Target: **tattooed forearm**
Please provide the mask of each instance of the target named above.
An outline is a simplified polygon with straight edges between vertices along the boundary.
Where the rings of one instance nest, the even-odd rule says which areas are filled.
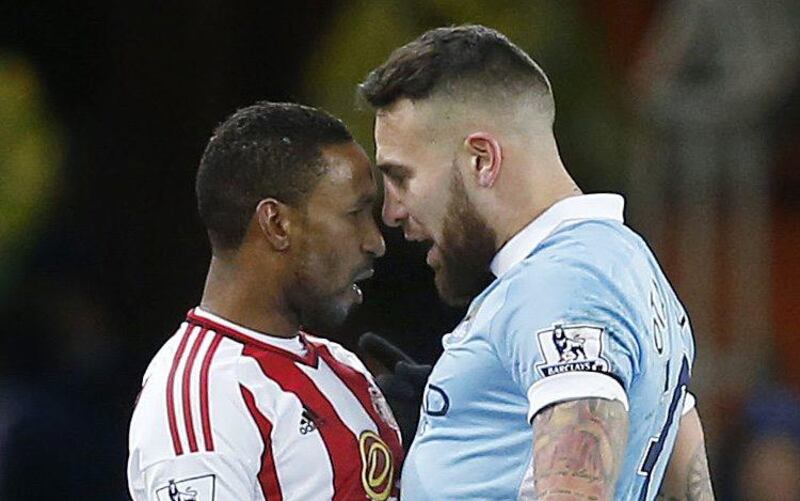
[[[689,466],[686,490],[687,501],[714,501],[714,497],[704,444],[700,444],[695,451]]]
[[[601,500],[612,499],[627,437],[628,416],[621,402],[599,399],[582,399],[552,406],[538,413],[533,421],[534,439],[534,486],[537,500],[584,499]]]
[[[681,419],[680,426],[674,450],[671,455],[667,470],[657,497],[657,501],[714,501],[714,495],[710,476],[701,424],[697,412],[693,410]]]

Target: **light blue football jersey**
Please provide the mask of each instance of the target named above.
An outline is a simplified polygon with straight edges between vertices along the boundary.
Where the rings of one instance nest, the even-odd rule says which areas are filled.
[[[694,346],[687,314],[646,243],[622,222],[623,200],[620,195],[598,194],[572,197],[559,201],[510,240],[491,263],[497,279],[473,301],[463,322],[443,338],[444,352],[435,365],[425,390],[419,427],[401,474],[401,495],[403,500],[509,500],[532,497],[532,417],[541,409],[554,403],[583,398],[601,398],[621,401],[629,411],[629,434],[615,497],[621,500],[654,500],[675,441],[680,418],[690,399],[686,392],[694,356]]]

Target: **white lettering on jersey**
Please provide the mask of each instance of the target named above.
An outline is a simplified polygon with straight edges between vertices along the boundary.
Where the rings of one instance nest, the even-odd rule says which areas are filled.
[[[667,319],[665,303],[664,299],[657,282],[653,278],[650,295],[650,305],[652,309],[653,317],[653,334],[655,347],[659,355],[663,354],[664,348],[664,334],[667,329]]]

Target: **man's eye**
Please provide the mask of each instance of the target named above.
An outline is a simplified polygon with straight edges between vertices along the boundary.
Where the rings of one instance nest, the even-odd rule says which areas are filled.
[[[353,217],[357,217],[364,213],[368,211],[369,209],[368,207],[364,206],[365,207],[361,207],[348,211],[348,216]]]
[[[382,173],[385,179],[392,180],[392,181],[396,180],[400,177],[400,173],[397,169],[391,168],[385,168],[387,169],[382,169]]]
[[[386,175],[393,184],[400,187],[404,186],[407,178],[406,176],[400,173],[391,172]]]

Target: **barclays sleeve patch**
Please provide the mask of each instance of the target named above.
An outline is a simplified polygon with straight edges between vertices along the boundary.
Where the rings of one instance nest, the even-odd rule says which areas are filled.
[[[209,474],[178,480],[172,479],[165,485],[156,490],[156,497],[158,501],[213,501],[215,498],[215,474]]]
[[[546,377],[567,372],[580,371],[609,372],[609,362],[603,355],[603,345],[605,329],[601,327],[584,325],[556,325],[551,329],[537,332],[538,341],[543,362],[536,364],[536,368],[542,376]]]

